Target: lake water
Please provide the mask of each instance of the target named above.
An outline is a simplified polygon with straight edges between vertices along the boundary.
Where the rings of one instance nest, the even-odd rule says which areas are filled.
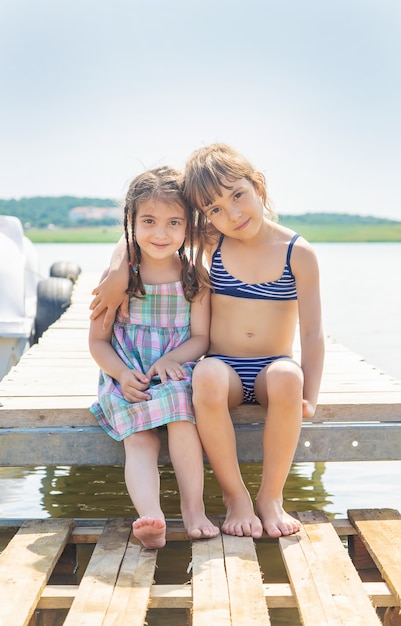
[[[314,244],[319,258],[325,332],[391,376],[401,379],[401,288],[399,271],[401,266],[401,243],[336,244]],[[79,468],[60,467],[54,468],[39,467],[35,468],[0,468],[0,518],[40,517],[98,517],[134,515],[125,487],[122,469],[113,467]],[[330,516],[344,517],[348,508],[388,507],[401,509],[400,461],[385,462],[323,463],[306,463],[294,464],[285,489],[286,509],[291,510],[322,509]],[[114,244],[40,244],[41,270],[46,277],[52,263],[59,260],[73,261],[79,264],[83,271],[100,275],[108,264]],[[178,505],[177,488],[173,472],[168,468],[161,471],[164,510],[168,518],[180,517]],[[205,480],[205,503],[209,514],[223,514],[219,491],[211,473],[207,468]],[[253,466],[242,466],[243,474],[252,495],[256,494],[259,482],[260,468]],[[299,622],[284,612],[277,617],[275,624],[292,625]]]

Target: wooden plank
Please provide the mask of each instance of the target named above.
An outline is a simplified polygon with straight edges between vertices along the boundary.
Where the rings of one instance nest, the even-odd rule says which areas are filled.
[[[101,626],[144,626],[156,565],[157,550],[147,550],[129,541],[111,600],[104,619]]]
[[[153,585],[151,589],[151,594],[149,608],[175,608],[191,610],[193,605],[192,598],[192,590],[190,585],[186,584],[171,584],[167,585]]]
[[[41,398],[70,395],[75,396],[96,397],[98,378],[98,371],[82,372],[81,380],[79,380],[79,373],[75,376],[74,370],[65,368],[57,370],[58,375],[56,378],[52,372],[49,383],[45,379],[45,374],[42,370],[36,373],[33,382],[23,374],[15,376],[13,381],[8,381],[8,385],[6,389],[6,380],[0,390],[0,397],[4,407],[7,397],[16,398],[22,398],[26,397],[35,398],[34,405],[41,407]],[[85,400],[81,402],[81,408],[85,408]],[[70,394],[66,393],[69,388]],[[51,368],[51,362],[48,367]],[[15,393],[11,390],[14,388]]]
[[[391,404],[396,408],[397,404],[399,412],[401,400],[401,391],[397,389],[390,389],[386,391],[367,391],[365,390],[352,392],[348,391],[337,393],[330,391],[324,391],[319,394],[319,404],[348,405],[350,408],[354,405],[363,404],[369,409],[372,404],[379,420],[380,416],[380,404]]]
[[[122,519],[114,519],[107,522],[105,528],[98,541],[83,577],[80,586],[63,626],[97,626],[102,623],[111,599],[116,581],[124,555],[131,530],[131,521]]]
[[[191,587],[186,584],[154,585],[151,588],[149,603],[149,608],[154,609],[192,609],[192,594]],[[78,589],[78,585],[46,585],[38,604],[38,609],[70,609]],[[284,608],[296,608],[297,604],[290,583],[263,583],[264,596],[267,604],[271,609]],[[375,607],[393,607],[396,603],[396,599],[385,582],[362,582],[365,592]]]
[[[41,376],[43,371],[53,371],[54,375],[60,375],[60,371],[66,370],[67,371],[80,367],[83,372],[90,372],[92,376],[92,363],[90,359],[87,355],[82,354],[78,356],[76,353],[64,354],[62,359],[57,359],[57,353],[52,352],[50,360],[48,354],[42,353],[36,359],[28,359],[23,362],[18,362],[18,372],[28,376],[33,374]],[[38,368],[41,372],[37,372]]]
[[[348,515],[351,522],[355,527],[365,546],[380,572],[382,577],[387,583],[396,599],[396,606],[401,606],[401,515],[398,511],[391,509],[366,509],[364,510],[349,510]]]
[[[304,626],[336,626],[341,623],[322,569],[310,543],[306,530],[302,529],[298,534],[285,538],[280,538],[279,543],[284,562],[299,609],[300,616]]]
[[[88,333],[86,329],[67,328],[55,331],[52,327],[41,340],[22,356],[17,366],[13,367],[11,371],[19,370],[23,364],[31,364],[41,359],[47,358],[51,355],[60,356],[57,352],[57,347],[63,347],[63,354],[72,358],[78,352],[80,359],[86,356],[88,367],[98,368],[90,355],[87,342]],[[335,357],[327,362],[324,369],[323,381],[343,381],[344,388],[353,387],[355,381],[362,384],[366,381],[376,381],[382,385],[387,386],[389,390],[400,391],[400,381],[383,373],[379,370],[362,362],[347,361],[346,359]],[[57,358],[57,364],[63,367],[63,359]],[[6,374],[5,381],[10,377]]]
[[[337,626],[348,624],[355,626],[379,626],[381,623],[363,588],[362,583],[350,559],[337,534],[323,513],[300,513],[299,517],[304,525],[299,533],[286,537],[280,537],[279,542],[284,561],[297,602],[302,621],[305,626]]]
[[[64,343],[51,341],[51,350],[46,349],[46,345],[40,344],[40,353],[36,353],[38,358],[23,358],[2,380],[0,386],[1,395],[11,395],[18,394],[19,379],[32,375],[42,384],[46,384],[46,379],[42,370],[47,364],[50,369],[52,360],[48,356],[54,357],[55,368],[58,375],[63,370],[74,375],[74,365],[83,369],[75,373],[75,378],[78,382],[81,373],[85,374],[88,387],[87,393],[96,392],[91,386],[98,373],[98,366],[91,360],[87,350],[77,350],[80,343],[73,330],[64,337]],[[345,375],[340,364],[331,375],[323,376],[319,398],[319,404],[347,404],[351,406],[361,400],[368,404],[379,404],[383,402],[387,404],[400,404],[401,394],[401,381],[389,378],[377,372],[364,374],[357,369]],[[37,373],[36,368],[37,361],[41,366],[41,370]],[[23,382],[30,383],[30,377]],[[366,400],[362,399],[366,394]]]
[[[362,394],[376,392],[400,392],[401,384],[399,381],[395,381],[390,384],[387,380],[376,376],[362,377],[358,380],[355,375],[349,380],[344,380],[340,378],[323,379],[320,391],[321,394],[328,393],[355,393]]]
[[[49,426],[65,425],[76,426],[93,424],[97,423],[89,411],[90,406],[96,399],[95,391],[88,395],[77,395],[73,386],[69,395],[65,395],[65,389],[57,396],[51,396],[46,389],[39,395],[36,389],[34,395],[24,396],[22,391],[17,391],[17,395],[0,394],[0,426],[4,428],[32,427],[41,426],[44,419]],[[401,405],[391,404],[377,406],[360,403],[352,406],[324,405],[319,406],[315,417],[311,420],[304,420],[303,426],[319,423],[380,422],[393,422],[397,423],[401,421]],[[230,411],[234,424],[243,424],[248,425],[264,423],[265,411],[259,405],[242,405]]]
[[[52,366],[52,363],[48,361],[44,364],[39,365],[37,362],[19,364],[15,371],[10,373],[4,382],[11,381],[16,384],[22,379],[25,379],[25,384],[28,380],[30,384],[34,383],[44,384],[48,381],[43,380],[44,376],[50,376],[50,380],[55,380],[60,377],[60,370],[65,371],[68,375],[75,374],[77,379],[85,376],[85,383],[91,386],[93,377],[98,374],[98,369],[89,364],[89,360],[86,365],[84,360],[76,358],[68,360],[64,365],[59,364],[58,368]]]
[[[107,520],[103,518],[74,518],[74,526],[68,540],[68,543],[77,544],[96,544],[100,535],[103,531]],[[167,541],[188,541],[188,536],[182,520],[178,519],[166,519],[167,529],[166,535]],[[331,520],[331,524],[338,535],[344,537],[357,535],[357,531],[351,523],[348,518],[337,518]],[[0,518],[0,531],[5,530],[17,532],[24,522],[31,521],[26,518]],[[219,517],[214,522],[219,524]],[[220,520],[224,519],[223,515]]]
[[[0,624],[7,626],[26,626],[29,622],[54,567],[65,546],[72,527],[72,521],[60,519],[46,519],[25,522],[17,533],[9,543],[0,556],[0,583],[1,591],[0,614]]]
[[[204,540],[196,540],[192,542],[192,575],[193,605],[192,626],[210,626],[215,624],[221,626],[231,626],[230,607],[230,602],[225,571],[222,539],[220,535],[212,539]]]
[[[338,395],[336,404],[322,404],[318,405],[316,414],[314,418],[310,420],[304,420],[303,424],[327,422],[343,422],[390,421],[399,422],[401,419],[401,406],[398,402],[385,404],[376,403],[372,404],[368,404],[364,402],[357,404],[349,404],[341,402],[341,396]],[[257,423],[264,423],[265,415],[265,409],[258,405],[249,405],[245,404],[230,410],[230,413],[234,423],[250,424]]]
[[[150,589],[149,608],[166,609],[192,609],[192,593],[191,586],[187,584],[167,584],[165,585],[152,585]],[[74,599],[79,589],[79,585],[47,585],[43,592],[38,604],[38,609],[70,609]],[[115,626],[124,626],[131,622],[121,621],[115,621]],[[136,601],[130,604],[132,611],[136,612]],[[274,596],[280,596],[280,591],[278,588]],[[155,553],[152,551],[148,551],[150,558]]]
[[[290,584],[286,583],[265,583],[263,586],[267,604],[270,609],[277,608],[297,608],[297,602]],[[391,607],[395,605],[395,598],[387,584],[383,582],[362,582],[362,586],[366,594],[374,607]],[[349,624],[346,626],[353,626],[353,624]]]
[[[0,397],[0,421],[1,427],[13,427],[12,420],[14,414],[14,424],[33,428],[39,425],[41,419],[56,419],[56,415],[60,415],[65,427],[66,424],[73,426],[80,425],[85,425],[88,419],[91,415],[89,408],[96,399],[96,395],[82,396],[76,396],[72,389],[69,395],[38,397],[32,396],[28,397],[6,396]],[[70,424],[69,419],[75,420]],[[27,420],[31,417],[31,424]],[[58,425],[56,420],[53,424]]]
[[[267,626],[271,624],[267,608],[260,569],[253,539],[249,537],[236,537],[223,534],[222,536],[225,565],[231,611],[232,626]]]

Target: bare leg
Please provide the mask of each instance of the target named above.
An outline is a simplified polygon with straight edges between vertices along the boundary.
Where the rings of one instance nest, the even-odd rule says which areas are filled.
[[[256,500],[257,510],[265,531],[271,537],[277,537],[294,533],[300,529],[300,523],[294,518],[285,512],[283,508],[283,489],[290,470],[299,437],[302,419],[302,399],[303,377],[301,368],[291,360],[280,360],[267,367],[259,374],[255,383],[255,390],[258,399],[265,404],[267,395],[267,411],[263,437],[264,460],[261,485]]]
[[[183,421],[179,422],[172,422],[167,425],[170,457],[175,471],[179,487],[181,502],[181,510],[183,521],[189,537],[196,539],[214,537],[219,533],[219,529],[206,517],[203,498],[204,475],[203,452],[196,426],[189,422]]]
[[[242,384],[238,376],[229,366],[215,358],[206,358],[195,367],[193,375],[193,398],[198,430],[204,449],[222,490],[224,503],[227,509],[226,518],[222,528],[225,533],[230,535],[260,537],[263,531],[261,522],[254,512],[252,501],[241,476],[237,457],[235,433],[228,407],[230,402],[233,407],[242,402]]]
[[[159,436],[155,430],[149,430],[136,433],[126,438],[124,442],[126,456],[125,471],[125,478],[128,491],[140,518],[133,523],[133,533],[141,542],[145,548],[156,549],[165,546],[166,525],[163,513],[160,506],[160,480],[158,468],[158,458],[160,447]]]

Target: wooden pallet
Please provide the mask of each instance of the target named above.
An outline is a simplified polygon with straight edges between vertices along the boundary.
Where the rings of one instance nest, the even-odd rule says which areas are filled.
[[[387,509],[349,510],[348,519],[329,521],[322,512],[298,513],[303,525],[300,532],[290,537],[266,541],[279,544],[283,562],[288,573],[288,582],[269,582],[261,571],[257,555],[258,543],[249,538],[238,538],[222,534],[213,539],[192,541],[192,558],[188,583],[155,584],[154,580],[158,559],[158,551],[145,550],[132,540],[130,520],[120,518],[93,521],[58,519],[32,520],[23,522],[0,556],[0,625],[5,626],[51,626],[61,610],[65,612],[64,626],[96,626],[105,625],[143,626],[146,622],[148,609],[184,609],[188,611],[188,623],[197,626],[262,626],[271,624],[271,609],[296,607],[304,626],[371,626],[381,624],[375,607],[401,606],[401,516],[398,511]],[[78,544],[95,544],[94,550],[78,584],[54,584],[62,560],[71,560],[69,550]],[[188,540],[181,524],[168,522],[168,541]],[[373,570],[376,582],[365,582],[351,559],[368,564],[371,581]],[[359,549],[347,551],[339,536],[348,537],[351,546],[359,545]],[[0,526],[16,522],[2,520]]]

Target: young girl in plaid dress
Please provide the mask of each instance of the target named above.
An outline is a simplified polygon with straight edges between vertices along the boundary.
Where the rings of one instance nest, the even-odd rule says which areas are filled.
[[[128,318],[119,313],[112,327],[105,328],[104,313],[91,321],[89,341],[91,354],[101,369],[97,402],[90,408],[99,423],[111,437],[124,443],[126,457],[125,478],[129,494],[139,515],[133,526],[133,533],[146,548],[160,548],[165,544],[166,524],[160,504],[160,482],[158,468],[158,458],[160,447],[158,428],[165,425],[168,432],[169,454],[175,470],[180,492],[182,517],[188,534],[191,538],[212,537],[219,531],[205,516],[203,497],[203,460],[201,444],[196,430],[192,400],[191,377],[196,360],[206,352],[209,344],[210,298],[201,264],[192,262],[192,240],[193,218],[183,201],[177,181],[179,173],[171,168],[163,167],[139,175],[132,182],[127,193],[124,212],[124,231],[130,270],[128,293],[130,297]],[[186,256],[185,245],[190,246],[190,261]]]

